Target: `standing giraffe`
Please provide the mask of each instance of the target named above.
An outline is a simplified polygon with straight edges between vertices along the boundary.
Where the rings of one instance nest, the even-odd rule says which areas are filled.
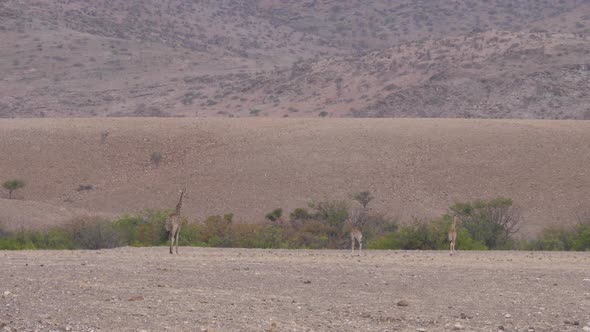
[[[457,217],[455,216],[453,216],[453,221],[450,229],[448,233],[448,238],[450,242],[450,255],[452,256],[455,252],[455,246],[457,235],[456,227]]]
[[[360,230],[355,226],[351,225],[351,229],[350,233],[351,237],[351,255],[354,255],[355,239],[357,243],[358,241],[359,249],[359,256],[361,256],[362,252],[362,234]]]
[[[355,241],[358,242],[359,248],[359,257],[362,253],[362,233],[359,228],[359,224],[364,220],[364,215],[366,212],[364,208],[362,209],[354,209],[349,217],[348,222],[351,228],[350,232],[351,240],[351,255],[355,255],[354,254]]]
[[[171,212],[168,216],[166,220],[165,228],[169,235],[170,247],[170,254],[173,254],[173,247],[174,241],[176,244],[176,252],[178,255],[178,244],[179,234],[181,226],[181,210],[183,197],[185,193],[186,189],[182,189],[180,192],[180,198],[176,206],[175,211]]]

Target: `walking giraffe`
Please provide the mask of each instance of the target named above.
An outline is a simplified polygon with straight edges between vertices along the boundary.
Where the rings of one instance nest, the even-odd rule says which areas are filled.
[[[176,252],[178,255],[178,242],[181,225],[182,220],[181,219],[181,210],[183,197],[187,189],[182,189],[180,192],[180,198],[176,206],[175,211],[171,212],[167,217],[165,226],[167,233],[168,231],[170,246],[170,254],[173,254],[173,246],[175,242],[176,248]]]

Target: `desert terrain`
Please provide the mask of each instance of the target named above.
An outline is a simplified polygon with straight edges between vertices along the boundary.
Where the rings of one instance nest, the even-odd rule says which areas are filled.
[[[348,251],[312,250],[267,250],[182,248],[179,255],[170,256],[165,248],[127,248],[98,251],[35,251],[1,252],[0,324],[5,331],[363,331],[580,331],[590,325],[590,257],[589,253],[507,252],[461,252],[452,257],[441,251],[365,251],[362,257],[352,257]]]
[[[436,1],[414,0],[282,1],[266,0],[190,1],[186,0],[32,1],[5,0],[0,5],[0,118],[66,117],[368,117],[590,119],[590,66],[590,4],[583,0],[543,1]]]
[[[27,185],[15,193],[16,200],[8,200],[6,191],[2,191],[0,219],[6,229],[39,228],[64,223],[79,215],[100,215],[111,216],[137,213],[145,209],[169,209],[175,206],[179,189],[185,186],[189,189],[182,211],[191,221],[201,221],[208,215],[232,213],[238,222],[259,222],[270,211],[280,207],[287,213],[312,201],[335,200],[352,201],[351,193],[369,190],[375,198],[371,205],[372,210],[406,222],[413,219],[440,216],[454,203],[499,197],[511,198],[523,211],[522,236],[533,235],[549,224],[571,225],[589,213],[590,185],[590,122],[576,121],[424,119],[163,119],[120,118],[114,119],[7,119],[0,121],[0,173],[6,179],[21,178]],[[157,166],[152,159],[154,152],[162,157]]]

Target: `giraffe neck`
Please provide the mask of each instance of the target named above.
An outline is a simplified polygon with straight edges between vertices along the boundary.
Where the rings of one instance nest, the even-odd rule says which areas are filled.
[[[175,211],[177,215],[180,215],[180,211],[182,206],[182,201],[184,193],[184,191],[182,191],[180,197],[178,204],[176,206]]]

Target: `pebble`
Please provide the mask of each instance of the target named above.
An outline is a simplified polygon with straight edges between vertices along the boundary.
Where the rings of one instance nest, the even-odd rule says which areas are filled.
[[[409,302],[405,300],[401,300],[397,302],[397,306],[409,306]]]
[[[583,329],[583,331],[590,332],[590,326],[584,326]]]
[[[426,329],[424,328],[417,328],[416,331],[421,332],[426,332]]]
[[[464,328],[460,323],[456,323],[453,327],[453,330],[463,330]]]
[[[128,299],[128,301],[143,301],[144,299],[144,297],[140,295],[136,296],[134,296]]]
[[[12,293],[11,292],[7,290],[8,291],[4,291],[3,294],[4,297],[8,296]]]
[[[504,318],[511,318],[512,317],[511,314],[506,314],[505,313]]]

